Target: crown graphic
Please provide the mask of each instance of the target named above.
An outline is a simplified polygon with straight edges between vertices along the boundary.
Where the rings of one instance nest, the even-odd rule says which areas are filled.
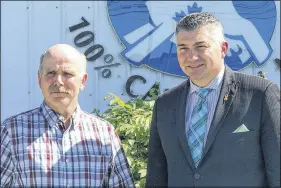
[[[202,11],[202,7],[198,7],[197,3],[195,1],[192,6],[193,7],[188,6],[188,12],[189,14],[197,12],[201,12]]]

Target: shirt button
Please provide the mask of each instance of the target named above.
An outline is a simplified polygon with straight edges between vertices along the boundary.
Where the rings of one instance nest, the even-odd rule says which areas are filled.
[[[200,178],[200,174],[196,173],[194,176],[195,179],[199,179]]]
[[[66,159],[66,163],[69,163],[69,159]]]
[[[70,186],[68,183],[67,186],[69,188]]]

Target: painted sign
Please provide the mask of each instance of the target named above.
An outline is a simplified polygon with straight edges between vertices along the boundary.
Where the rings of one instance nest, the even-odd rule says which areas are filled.
[[[93,44],[95,36],[94,32],[90,31],[82,31],[74,38],[74,42],[75,46],[79,47],[83,47],[91,45],[84,53],[86,57],[87,61],[94,61],[100,58],[104,53],[104,46],[100,44]],[[103,58],[106,65],[100,66],[95,67],[95,70],[102,70],[101,75],[102,73],[102,77],[107,78],[111,77],[111,71],[109,68],[113,66],[118,66],[121,64],[119,63],[112,63],[114,59],[114,57],[110,54],[106,54]],[[129,77],[126,83],[126,91],[129,96],[135,98],[139,96],[132,93],[131,88],[132,83],[137,79],[141,79],[144,83],[146,83],[146,79],[139,75],[134,75],[130,77]],[[70,26],[69,29],[70,32],[81,29],[90,25],[90,23],[83,17],[81,17],[81,22],[77,24]],[[145,99],[148,97],[152,97],[152,94],[150,94],[151,89],[154,89],[154,93],[157,97],[159,90],[159,83],[156,82],[150,89],[142,98]]]
[[[74,38],[74,42],[75,46],[79,47],[83,47],[91,45],[84,53],[87,59],[87,61],[94,61],[101,57],[104,53],[104,46],[100,44],[94,44],[93,41],[94,43],[95,34],[91,31],[82,31]],[[103,58],[106,65],[95,67],[96,70],[103,69],[102,72],[102,76],[105,78],[109,78],[111,75],[111,70],[108,68],[114,66],[118,66],[121,64],[119,63],[112,63],[114,59],[114,57],[110,54],[106,54]],[[72,32],[88,26],[91,24],[83,17],[81,18],[82,22],[79,23],[69,27],[69,31]]]
[[[125,47],[125,49],[121,54],[123,58],[131,64],[138,67],[142,65],[146,65],[151,68],[168,74],[179,76],[186,76],[179,67],[176,54],[175,36],[174,32],[178,21],[187,14],[203,11],[212,13],[221,21],[224,27],[226,40],[229,42],[229,48],[227,56],[225,58],[225,63],[232,69],[237,71],[244,68],[253,62],[258,66],[262,65],[268,60],[272,53],[270,42],[276,23],[276,7],[274,1],[161,1],[108,1],[107,3],[109,16],[111,24],[117,35]]]

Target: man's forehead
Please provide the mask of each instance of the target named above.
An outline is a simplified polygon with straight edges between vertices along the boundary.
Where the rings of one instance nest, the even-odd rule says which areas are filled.
[[[73,62],[69,62],[53,63],[48,63],[48,62],[47,60],[44,64],[44,67],[47,69],[77,69],[79,66],[80,68],[79,63]]]
[[[183,31],[185,30],[179,31],[179,32],[176,37],[177,46],[183,43],[188,43],[193,44],[202,43],[206,42],[204,43],[214,42],[215,37],[215,33],[211,32],[207,30],[198,28],[198,29],[190,31]]]
[[[72,46],[64,44],[58,44],[49,48],[44,55],[43,61],[46,60],[53,61],[58,63],[67,62],[83,62],[85,59],[84,55],[74,48]]]
[[[49,69],[76,69],[80,67],[79,64],[67,63],[58,64],[45,62],[43,66],[44,68]]]
[[[73,61],[65,60],[65,61],[60,59],[46,58],[43,63],[43,69],[48,70],[71,70],[76,71],[74,70],[80,71],[81,64],[82,62],[77,61]]]
[[[54,57],[66,56],[65,57],[73,56],[73,57],[77,56],[77,57],[81,56],[81,53],[77,50],[71,46],[70,45],[62,44],[59,44],[55,45],[49,48],[48,51],[49,55],[53,56]]]
[[[177,33],[177,37],[188,37],[203,36],[205,37],[212,36],[214,32],[206,27],[200,27],[192,30],[188,30],[182,29]]]
[[[214,40],[210,37],[204,37],[198,36],[196,37],[178,37],[176,41],[177,46],[192,45],[198,45],[208,43],[212,43]]]
[[[69,63],[82,62],[83,60],[82,56],[77,54],[70,54],[54,53],[46,53],[44,57],[44,60],[60,63]]]

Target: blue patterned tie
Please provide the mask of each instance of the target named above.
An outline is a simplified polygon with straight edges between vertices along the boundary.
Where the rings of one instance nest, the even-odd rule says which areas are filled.
[[[209,89],[200,89],[198,92],[198,97],[197,102],[192,112],[189,129],[187,137],[188,137],[188,143],[191,151],[192,157],[194,161],[195,167],[197,167],[201,159],[203,148],[205,133],[205,129],[207,124],[208,112],[207,106],[206,97],[211,90]]]

